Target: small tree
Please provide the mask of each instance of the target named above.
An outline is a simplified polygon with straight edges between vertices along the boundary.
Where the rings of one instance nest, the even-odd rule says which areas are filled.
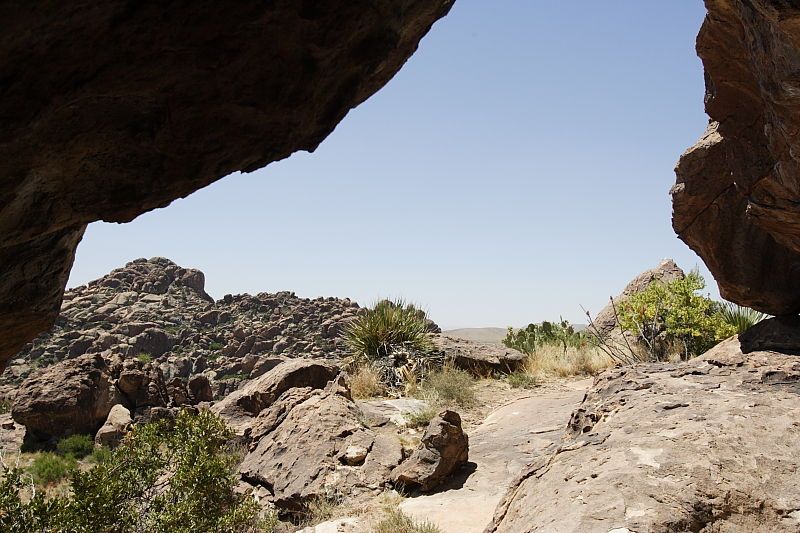
[[[653,360],[662,360],[671,351],[678,350],[684,360],[703,353],[724,339],[736,333],[735,329],[722,317],[720,304],[697,293],[705,288],[705,281],[696,269],[683,278],[666,283],[659,281],[652,282],[644,291],[630,296],[619,304],[618,319],[621,328],[637,336]]]

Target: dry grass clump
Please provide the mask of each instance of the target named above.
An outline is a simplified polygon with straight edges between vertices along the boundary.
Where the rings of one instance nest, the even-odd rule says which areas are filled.
[[[380,372],[371,364],[367,363],[359,366],[353,371],[350,380],[350,387],[353,398],[365,399],[372,398],[384,395],[386,391],[381,379]]]
[[[406,427],[415,428],[427,427],[431,420],[439,413],[439,409],[433,406],[431,406],[420,410],[404,413],[403,415],[407,422]]]
[[[379,522],[373,529],[373,533],[441,533],[441,529],[429,522],[417,522],[398,509],[393,509],[388,512],[384,519]]]
[[[452,407],[456,406],[464,408],[473,406],[476,402],[475,379],[468,373],[450,366],[445,365],[441,371],[432,372],[421,382],[417,394],[434,406],[441,407]]]
[[[592,347],[568,348],[565,352],[562,347],[546,345],[537,349],[536,352],[526,358],[523,369],[524,374],[536,377],[541,377],[545,375],[554,375],[560,377],[581,376],[594,375],[615,365],[613,359],[597,348]]]
[[[301,519],[299,525],[302,526],[312,526],[338,517],[347,513],[343,507],[343,499],[340,497],[331,497],[329,498],[321,497],[311,499],[304,504],[302,512],[300,514]]]

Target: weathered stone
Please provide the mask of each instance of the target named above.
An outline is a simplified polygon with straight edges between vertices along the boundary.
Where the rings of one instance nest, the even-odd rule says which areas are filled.
[[[479,376],[486,376],[496,372],[510,373],[518,369],[526,357],[519,351],[506,347],[493,344],[473,342],[444,335],[433,335],[433,341],[436,348],[444,353],[445,357],[457,367]]]
[[[418,488],[425,492],[432,490],[447,480],[449,476],[456,471],[468,461],[469,444],[467,435],[462,430],[460,417],[457,412],[446,410],[433,418],[426,429],[419,446],[408,459],[395,468],[391,473],[391,480],[396,484],[410,489]]]
[[[110,379],[105,360],[98,355],[87,355],[50,366],[27,379],[20,386],[12,406],[12,415],[15,421],[25,426],[32,437],[40,439],[65,436],[73,434],[88,434],[93,435],[104,422],[113,405],[119,401],[118,394]]]
[[[281,510],[292,512],[302,511],[303,505],[312,499],[358,495],[365,492],[373,493],[385,487],[390,471],[402,458],[401,444],[395,436],[377,435],[360,423],[360,412],[349,396],[349,392],[343,383],[331,382],[326,389],[293,388],[286,391],[271,405],[259,414],[252,429],[253,445],[240,467],[242,479],[254,486],[267,488],[271,495],[268,499]]]
[[[205,375],[199,374],[191,377],[188,382],[189,397],[192,403],[195,404],[202,402],[208,402],[213,401],[213,392],[208,378]]]
[[[4,126],[0,141],[0,312],[0,365],[54,320],[78,243],[87,223],[97,220],[126,222],[237,171],[252,171],[299,150],[313,151],[349,111],[387,83],[410,56],[433,23],[450,9],[452,0],[352,1],[321,4],[283,1],[266,3],[247,0],[233,4],[180,2],[147,6],[117,1],[102,3],[82,1],[51,5],[34,2],[0,7],[0,33],[5,37],[0,52],[0,74],[4,89],[0,110]],[[179,279],[189,287],[200,283],[192,274]],[[158,294],[157,279],[145,287]]]
[[[212,407],[212,411],[222,416],[231,427],[240,435],[244,435],[251,427],[256,416],[263,410],[271,405],[280,396],[288,390],[297,387],[306,387],[314,389],[323,389],[329,382],[335,378],[339,371],[338,367],[329,362],[299,359],[285,362],[262,376],[249,382],[242,388],[232,393]]]
[[[119,403],[112,407],[104,424],[97,432],[95,436],[95,443],[103,446],[114,447],[118,445],[128,430],[132,422],[131,414],[129,410]]]
[[[717,281],[723,298],[775,315],[797,314],[800,309],[800,210],[796,209],[800,201],[800,99],[797,76],[800,66],[800,11],[796,3],[765,0],[705,0],[708,13],[697,40],[697,51],[704,64],[706,85],[705,108],[712,121],[700,141],[682,156],[676,168],[677,181],[673,191],[673,228],[680,238],[700,255]]]
[[[764,336],[758,351],[744,353],[745,342],[735,337],[725,341],[701,357],[684,363],[638,365],[608,371],[599,377],[571,419],[561,444],[555,451],[537,459],[521,473],[498,508],[490,532],[532,532],[571,531],[606,533],[610,531],[745,531],[795,532],[800,530],[800,487],[797,483],[800,460],[800,359],[768,350],[786,342],[768,331],[785,327],[771,319],[760,326]]]

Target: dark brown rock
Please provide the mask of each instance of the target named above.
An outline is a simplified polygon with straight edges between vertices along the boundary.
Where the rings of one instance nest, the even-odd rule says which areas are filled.
[[[800,69],[800,10],[795,2],[778,2],[767,0],[705,0],[708,13],[697,40],[697,51],[705,67],[706,90],[706,110],[712,121],[703,137],[681,157],[676,169],[677,181],[673,191],[673,227],[679,237],[701,256],[718,283],[723,298],[775,315],[796,314],[800,311],[800,187],[800,96],[797,74]]]
[[[422,438],[420,445],[407,460],[403,462],[391,472],[391,480],[396,484],[406,488],[418,488],[424,492],[430,491],[444,483],[455,472],[468,461],[469,444],[467,435],[462,430],[460,417],[457,412],[446,410],[431,420]]]
[[[734,336],[695,360],[677,364],[657,363],[619,368],[602,374],[587,393],[580,407],[574,412],[559,446],[553,452],[539,457],[518,476],[500,505],[487,532],[539,532],[562,531],[600,532],[743,531],[797,532],[800,528],[800,487],[797,483],[800,460],[800,358],[771,351],[744,352],[744,341]],[[762,349],[769,349],[787,325],[769,319],[759,326]]]
[[[19,388],[12,406],[12,416],[17,423],[24,425],[32,437],[39,439],[45,439],[76,434],[86,434],[93,435],[105,421],[113,405],[119,402],[119,397],[107,371],[107,365],[102,357],[95,355],[87,355],[51,366],[25,380]]]
[[[200,374],[191,377],[188,382],[189,397],[193,404],[196,404],[202,402],[209,402],[213,401],[213,391],[207,376]]]
[[[45,5],[39,1],[5,4],[0,9],[0,78],[2,82],[0,153],[0,317],[0,364],[53,322],[78,243],[88,222],[99,220],[127,222],[142,213],[165,205],[233,172],[254,170],[300,150],[313,151],[349,111],[379,89],[399,70],[434,22],[448,12],[453,0],[363,0],[324,3],[283,1],[198,4],[186,1],[147,5],[112,0],[100,3],[84,1]],[[191,276],[183,281],[191,286],[199,281]]]

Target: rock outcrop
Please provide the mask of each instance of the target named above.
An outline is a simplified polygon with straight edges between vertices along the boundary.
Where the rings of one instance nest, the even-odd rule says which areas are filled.
[[[448,12],[453,0],[395,0],[327,2],[261,2],[246,0],[232,4],[179,1],[152,6],[112,0],[101,4],[81,0],[58,5],[36,1],[0,6],[0,77],[2,81],[0,162],[0,366],[24,344],[55,321],[76,247],[88,223],[97,220],[126,222],[147,211],[163,206],[235,171],[252,171],[300,150],[313,151],[349,111],[387,83],[411,55],[434,22]]]
[[[106,361],[98,355],[86,355],[48,368],[23,382],[15,398],[12,408],[12,416],[16,422],[25,426],[32,437],[42,439],[65,436],[76,433],[93,435],[105,421],[113,406],[120,401],[120,394],[112,382],[111,373]]]
[[[468,438],[462,429],[460,416],[455,411],[445,410],[432,419],[424,433],[419,446],[408,459],[394,469],[391,473],[391,479],[395,484],[408,489],[418,489],[424,492],[430,491],[439,486],[468,461],[469,445]]]
[[[800,528],[800,487],[797,483],[800,453],[800,357],[770,351],[785,347],[789,338],[799,340],[800,319],[789,321],[767,320],[740,336],[725,341],[700,358],[677,364],[649,364],[615,369],[600,376],[572,416],[561,444],[524,469],[502,501],[487,532],[530,532],[579,531],[583,532],[728,531],[797,532]],[[794,330],[792,338],[783,335]]]
[[[800,7],[794,2],[778,2],[767,0],[705,0],[708,13],[697,40],[697,51],[705,67],[706,92],[705,105],[712,122],[700,141],[682,156],[676,168],[677,181],[673,191],[673,226],[678,236],[700,255],[717,281],[723,298],[775,315],[797,314],[800,310],[800,200],[800,87],[797,74],[800,68]]]
[[[253,488],[262,501],[271,503],[283,512],[300,513],[311,500],[322,498],[342,498],[366,493],[377,494],[385,488],[391,471],[403,458],[401,443],[395,435],[377,433],[363,424],[361,412],[351,398],[347,385],[341,377],[327,384],[324,389],[299,386],[288,389],[255,416],[245,437],[250,444],[249,451],[239,468],[242,480]],[[220,413],[225,418],[227,409]]]
[[[452,361],[455,366],[478,376],[487,376],[496,373],[510,373],[518,369],[525,359],[525,355],[518,351],[501,345],[471,341],[452,337],[445,335],[436,335],[433,340],[435,347],[446,355],[448,361]]]
[[[236,389],[243,379],[258,377],[286,359],[301,356],[334,358],[347,353],[339,332],[359,311],[359,305],[347,299],[329,298],[303,299],[289,293],[226,296],[215,303],[204,291],[204,275],[200,270],[182,268],[166,258],[136,259],[99,279],[66,292],[59,317],[55,325],[28,345],[11,361],[9,371],[0,377],[0,389],[17,385],[36,367],[42,367],[85,354],[102,354],[108,358],[117,355],[125,359],[155,360],[166,381],[203,374],[215,381],[213,391],[219,398]],[[206,390],[198,401],[208,401]]]
[[[116,404],[111,409],[105,422],[95,435],[95,440],[96,444],[109,447],[114,447],[119,444],[130,427],[132,420],[130,411],[121,404]]]

